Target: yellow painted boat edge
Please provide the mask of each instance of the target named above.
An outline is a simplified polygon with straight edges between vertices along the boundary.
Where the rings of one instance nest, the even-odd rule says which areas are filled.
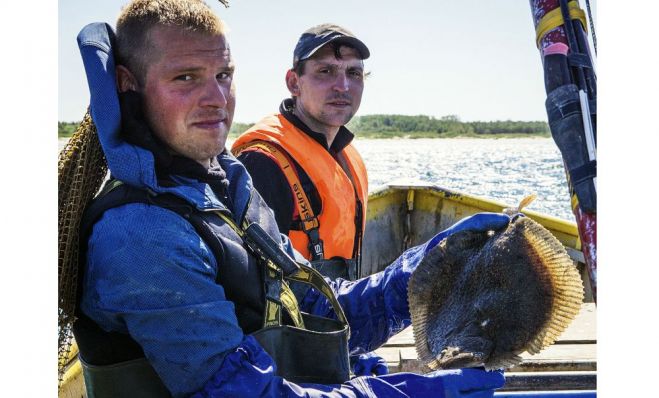
[[[395,184],[386,185],[378,188],[373,193],[369,194],[369,200],[386,196],[393,192],[412,189],[426,194],[439,196],[447,200],[458,202],[481,209],[484,211],[499,212],[508,207],[516,207],[518,204],[507,204],[495,200],[448,189],[433,185],[416,182],[401,185]],[[543,225],[545,228],[554,230],[578,237],[577,223],[530,210],[523,210],[522,213]]]

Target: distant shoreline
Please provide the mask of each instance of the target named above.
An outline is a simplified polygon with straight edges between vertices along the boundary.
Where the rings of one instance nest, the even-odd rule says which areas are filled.
[[[387,134],[385,135],[377,133],[365,133],[355,132],[355,139],[463,139],[467,138],[480,139],[504,139],[527,138],[551,138],[551,134],[537,133],[502,134],[484,134],[462,135],[446,135],[448,136],[427,135],[423,134],[417,135],[402,132],[399,134]],[[235,140],[241,134],[235,134],[231,133],[228,137]],[[58,135],[58,139],[69,138],[73,135],[71,134],[67,135]]]
[[[526,138],[551,138],[551,134],[547,133],[513,133],[491,134],[445,134],[439,135],[435,133],[417,133],[400,132],[392,134],[386,133],[355,132],[355,138],[374,139],[449,139],[458,138],[493,139]]]
[[[546,121],[486,121],[462,122],[456,115],[445,116],[439,119],[423,115],[414,116],[400,115],[366,115],[353,118],[346,126],[357,138],[377,139],[462,138],[504,139],[509,138],[547,138],[551,137],[550,131]],[[58,122],[58,138],[70,137],[75,131],[80,122]],[[229,133],[229,137],[235,138],[248,129],[255,123],[246,123],[234,122]]]

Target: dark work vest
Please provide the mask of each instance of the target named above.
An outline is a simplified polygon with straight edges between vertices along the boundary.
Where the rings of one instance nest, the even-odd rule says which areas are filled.
[[[125,184],[121,184],[106,194],[102,192],[86,209],[81,225],[80,244],[81,264],[85,264],[87,242],[94,224],[106,210],[130,203],[139,203],[158,206],[175,212],[191,223],[202,239],[210,248],[215,257],[218,268],[216,282],[223,286],[227,299],[234,303],[239,324],[245,334],[250,334],[262,327],[263,313],[265,307],[263,269],[256,259],[245,250],[242,240],[229,226],[214,213],[199,211],[187,201],[172,194],[157,195],[151,194],[144,190],[133,188]],[[250,220],[258,220],[258,224],[276,241],[280,241],[280,233],[270,210],[257,192],[253,189],[244,217]],[[80,269],[78,281],[81,281],[84,269]]]
[[[245,249],[241,237],[215,213],[196,210],[188,201],[171,194],[157,195],[122,184],[108,192],[102,192],[87,208],[81,224],[80,235],[80,264],[85,264],[87,242],[94,224],[106,210],[130,203],[141,203],[158,206],[177,213],[191,224],[215,256],[218,268],[216,282],[222,285],[227,299],[233,302],[239,325],[245,334],[253,334],[265,349],[272,355],[272,351],[284,346],[279,340],[279,334],[262,333],[265,305],[264,266]],[[129,389],[132,396],[168,396],[168,392],[153,369],[144,358],[143,350],[129,335],[117,332],[105,332],[92,320],[79,311],[73,329],[85,372],[85,379],[88,392],[103,391],[99,396],[110,396],[114,394],[127,394]],[[271,211],[257,192],[252,188],[251,196],[243,217],[259,224],[276,243],[281,239],[277,225]],[[342,364],[338,365],[339,381],[335,374],[324,380],[328,372],[324,369],[319,379],[301,379],[297,381],[333,383],[346,381],[349,370]],[[331,332],[341,326],[332,324],[333,320],[306,315],[305,323],[320,322],[316,329]],[[274,357],[283,355],[286,362],[295,362],[295,352],[285,353],[278,352]],[[347,360],[347,340],[337,348]],[[288,325],[292,325],[290,318],[284,311],[283,322]],[[126,366],[113,374],[112,369],[118,363]],[[78,280],[83,281],[84,266],[80,268]],[[333,338],[318,343],[326,345],[334,343]],[[95,377],[94,371],[103,372],[102,377]],[[295,338],[289,329],[283,334]],[[144,379],[152,381],[145,385]],[[243,220],[234,220],[239,224]]]

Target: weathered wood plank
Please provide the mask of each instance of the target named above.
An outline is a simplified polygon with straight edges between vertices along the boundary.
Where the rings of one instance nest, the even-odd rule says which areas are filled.
[[[521,356],[524,361],[541,361],[554,360],[558,361],[583,360],[596,360],[596,344],[555,344],[534,355],[524,352]]]
[[[524,361],[512,369],[516,372],[531,372],[554,371],[566,372],[573,371],[597,371],[597,362],[593,359],[581,359],[568,361],[564,360],[540,360],[536,359],[534,360]]]
[[[525,391],[496,391],[493,398],[570,398],[597,398],[597,390],[564,390],[556,391],[538,390],[533,392]]]
[[[375,351],[378,355],[384,359],[388,363],[390,368],[393,366],[398,366],[400,359],[400,347],[383,347]]]
[[[509,372],[505,374],[506,380],[505,385],[498,391],[529,391],[548,390],[552,391],[565,390],[592,390],[596,389],[596,372],[545,372],[523,373]]]
[[[596,328],[596,307],[594,303],[584,303],[579,313],[573,322],[568,327],[556,343],[557,344],[580,342],[595,343],[597,339]]]
[[[563,372],[572,371],[595,371],[597,367],[596,356],[596,309],[594,303],[585,303],[577,317],[554,345],[548,347],[538,354],[532,355],[525,353],[521,354],[523,361],[513,369],[518,372],[559,371]],[[409,327],[391,339],[376,352],[386,360],[391,372],[403,371],[418,372],[428,371],[422,367],[417,358],[412,328]]]
[[[518,372],[551,371],[594,371],[597,369],[596,350],[596,344],[556,344],[547,348],[541,352],[533,356],[527,353],[521,355],[523,362],[512,369]]]
[[[521,354],[522,362],[513,369],[517,372],[558,371],[594,371],[597,369],[596,352],[596,344],[563,344],[561,345],[553,345],[544,350],[540,353],[533,356],[527,353]],[[411,346],[402,347],[383,347],[375,351],[379,355],[383,357],[387,362],[391,372],[403,371],[416,372],[422,373],[426,371],[418,360],[415,348]]]

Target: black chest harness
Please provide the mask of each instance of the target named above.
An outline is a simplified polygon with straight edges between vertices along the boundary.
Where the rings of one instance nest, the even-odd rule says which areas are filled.
[[[305,265],[297,263],[279,246],[279,232],[267,206],[258,193],[253,189],[245,216],[237,223],[228,210],[200,211],[181,198],[171,194],[157,195],[111,180],[85,211],[80,232],[81,264],[85,264],[87,242],[94,224],[106,210],[131,203],[142,203],[161,207],[176,213],[188,221],[211,250],[218,265],[216,282],[223,286],[227,299],[234,303],[239,325],[245,334],[252,334],[277,364],[277,374],[292,382],[330,384],[341,383],[349,379],[348,343],[349,327],[343,311],[331,289],[319,272]],[[92,320],[78,310],[78,318],[74,324],[74,334],[79,347],[88,396],[95,397],[137,396],[142,397],[170,396],[167,390],[155,371],[144,357],[141,347],[127,334],[116,332],[105,332]],[[290,280],[314,287],[331,302],[338,320],[315,316],[301,312],[298,307],[298,300],[289,285]],[[84,268],[78,277],[81,282]],[[296,288],[296,292],[307,290]]]

